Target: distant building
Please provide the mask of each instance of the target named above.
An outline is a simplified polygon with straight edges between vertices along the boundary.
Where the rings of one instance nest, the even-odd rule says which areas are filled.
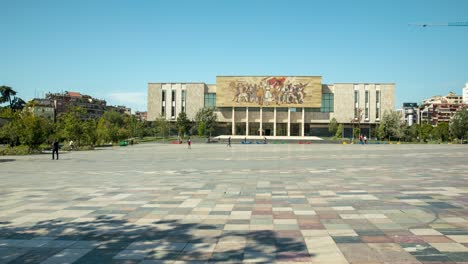
[[[440,122],[449,122],[451,118],[455,115],[455,113],[463,108],[463,103],[462,96],[457,95],[451,91],[448,95],[444,96],[434,96],[423,101],[420,107],[420,118],[421,122],[427,121],[426,122],[432,125],[436,125]]]
[[[145,112],[136,111],[135,114],[136,118],[141,121],[147,121],[147,114],[146,110]]]
[[[35,98],[29,102],[27,106],[27,109],[36,116],[47,118],[51,120],[55,120],[55,116],[54,105],[53,101],[52,101],[48,99]]]
[[[322,76],[217,76],[216,84],[196,83],[148,83],[148,120],[153,121],[161,117],[174,123],[179,113],[185,112],[189,120],[194,120],[197,112],[203,108],[213,108],[217,118],[217,127],[214,133],[218,135],[299,136],[331,136],[327,126],[334,117],[344,127],[343,136],[352,137],[354,127],[360,126],[361,132],[369,137],[372,130],[376,129],[385,111],[394,110],[395,83],[344,83],[322,84]]]
[[[56,117],[65,112],[70,108],[75,107],[80,107],[86,111],[86,115],[82,118],[87,119],[96,119],[100,118],[106,109],[106,101],[101,99],[97,99],[92,97],[88,95],[83,95],[77,92],[70,92],[66,91],[65,93],[50,93],[46,94],[46,99],[52,101],[54,105]]]
[[[419,122],[419,108],[417,103],[403,103],[402,115],[406,124],[406,125],[411,126],[414,124],[420,123]]]
[[[107,106],[106,109],[108,111],[114,111],[118,112],[122,114],[126,114],[131,115],[131,108],[130,108],[123,106]]]
[[[462,95],[463,99],[462,99],[464,104],[468,104],[468,83],[466,83],[464,88],[463,89]]]

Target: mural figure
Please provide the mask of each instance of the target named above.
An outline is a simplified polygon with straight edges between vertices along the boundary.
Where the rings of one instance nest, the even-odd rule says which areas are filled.
[[[274,104],[278,105],[287,104],[303,104],[306,96],[305,89],[308,85],[308,83],[303,84],[302,82],[297,83],[293,78],[283,77],[266,77],[257,82],[235,81],[231,81],[228,86],[233,93],[232,101],[240,104],[245,103],[255,103],[261,106],[268,106]]]

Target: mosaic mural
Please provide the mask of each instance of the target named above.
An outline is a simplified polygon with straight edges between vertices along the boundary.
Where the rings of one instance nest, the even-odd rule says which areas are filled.
[[[321,77],[313,76],[218,76],[216,89],[217,91],[217,107],[244,107],[248,106],[275,107],[320,107],[321,101]]]

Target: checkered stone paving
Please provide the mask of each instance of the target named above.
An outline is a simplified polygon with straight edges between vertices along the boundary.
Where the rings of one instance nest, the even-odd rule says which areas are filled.
[[[231,149],[221,144],[194,144],[191,150],[182,145],[142,144],[133,146],[61,154],[60,161],[53,161],[49,155],[39,155],[16,157],[0,157],[0,263],[218,263],[413,263],[468,263],[468,147],[459,145],[249,145],[233,145]]]

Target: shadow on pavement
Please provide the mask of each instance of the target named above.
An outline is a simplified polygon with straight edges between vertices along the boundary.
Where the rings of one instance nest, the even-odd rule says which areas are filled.
[[[64,220],[47,220],[28,227],[15,227],[9,222],[0,222],[0,263],[40,263],[48,259],[53,262],[65,262],[82,263],[138,263],[144,260],[172,260],[214,262],[232,262],[236,263],[249,260],[254,260],[261,263],[270,263],[278,261],[295,261],[300,262],[309,260],[312,255],[308,253],[306,245],[299,231],[222,231],[224,225],[209,225],[197,223],[190,223],[173,220],[157,221],[147,225],[138,225],[125,220],[104,216],[100,216],[92,221],[68,222]]]

